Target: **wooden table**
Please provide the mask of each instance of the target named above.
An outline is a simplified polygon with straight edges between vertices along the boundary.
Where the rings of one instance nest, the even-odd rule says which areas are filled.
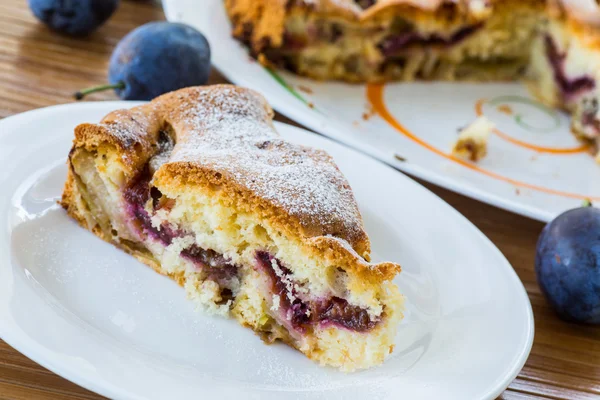
[[[124,1],[116,14],[104,27],[87,39],[77,40],[60,36],[49,31],[32,17],[25,0],[0,0],[0,118],[40,107],[71,102],[73,93],[78,89],[104,82],[110,53],[121,37],[135,27],[146,22],[165,18],[160,8],[143,1]],[[543,224],[492,207],[426,183],[422,183],[461,212],[484,232],[499,248],[512,264],[526,288],[534,309],[536,334],[532,351],[527,363],[519,375],[500,398],[509,399],[549,398],[554,399],[600,399],[600,329],[561,322],[553,313],[541,294],[536,282],[533,268],[535,244]],[[96,399],[100,397],[48,371],[22,355],[0,340],[0,399]],[[114,99],[115,95],[109,92],[92,96],[93,100]],[[211,78],[211,83],[226,82],[219,74],[214,72]]]

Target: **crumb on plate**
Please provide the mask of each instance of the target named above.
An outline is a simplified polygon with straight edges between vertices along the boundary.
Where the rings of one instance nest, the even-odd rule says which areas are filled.
[[[452,149],[452,155],[456,157],[476,162],[486,156],[487,152],[487,145],[490,134],[495,127],[495,126],[486,116],[480,116],[472,123],[460,131],[459,136]]]

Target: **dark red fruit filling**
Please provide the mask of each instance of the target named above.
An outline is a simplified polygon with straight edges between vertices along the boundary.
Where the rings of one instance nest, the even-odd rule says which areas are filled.
[[[260,251],[256,253],[257,260],[262,269],[269,274],[273,286],[272,292],[280,297],[280,308],[291,313],[290,318],[293,328],[301,332],[305,332],[307,327],[310,322],[310,318],[308,314],[309,306],[305,303],[296,297],[297,293],[292,288],[292,295],[295,299],[292,303],[288,295],[288,288],[281,278],[277,274],[273,268],[272,263],[273,257],[267,252]],[[276,260],[278,266],[286,277],[292,275],[291,271],[282,265]]]
[[[438,34],[433,34],[425,36],[417,32],[411,30],[403,31],[391,35],[385,38],[379,45],[380,50],[384,56],[393,56],[414,45],[423,46],[449,46],[457,44],[478,30],[482,25],[475,25],[473,26],[465,27],[459,30],[449,37],[445,37]]]
[[[561,90],[564,99],[569,100],[584,92],[595,89],[595,81],[589,77],[585,76],[574,78],[567,77],[564,70],[564,62],[566,58],[566,53],[561,53],[551,37],[547,35],[545,38],[547,56],[553,70],[554,78]]]
[[[207,278],[216,282],[223,286],[227,286],[227,283],[237,276],[238,271],[238,267],[232,263],[220,254],[210,249],[206,250],[194,244],[181,252],[181,256],[186,258],[198,265],[207,274]]]
[[[150,217],[144,207],[152,194],[153,202],[155,202],[154,198],[160,193],[156,188],[154,192],[150,189],[151,174],[147,165],[143,170],[126,188],[124,192],[124,198],[128,205],[128,211],[134,218],[136,226],[140,232],[156,240],[160,241],[163,245],[167,246],[172,243],[173,237],[181,236],[170,227],[163,224],[160,230],[153,226]]]
[[[325,322],[329,322],[341,325],[348,329],[358,331],[365,331],[370,329],[376,325],[376,322],[372,321],[368,315],[367,311],[357,306],[350,305],[346,300],[336,297],[332,297],[329,301],[319,304],[316,312],[320,321]]]
[[[186,232],[173,228],[167,224],[162,224],[160,230],[153,226],[149,215],[145,208],[146,204],[151,197],[155,210],[170,204],[158,189],[150,186],[151,175],[148,166],[128,185],[124,192],[124,198],[128,205],[128,212],[135,222],[135,226],[140,234],[158,241],[167,246],[171,244],[174,238],[190,236]],[[210,249],[203,249],[195,245],[193,245],[182,251],[181,255],[194,263],[207,274],[207,279],[213,280],[221,286],[226,288],[237,275],[238,267],[218,253]]]
[[[290,301],[288,288],[281,276],[276,273],[271,262],[275,261],[287,280],[292,280],[292,272],[267,252],[259,250],[256,254],[257,262],[262,271],[266,272],[271,280],[273,293],[279,296],[280,300],[279,307],[288,313],[292,326],[300,332],[304,333],[311,325],[332,323],[353,331],[364,332],[373,328],[379,322],[371,320],[367,311],[361,307],[350,305],[346,300],[334,296],[327,299],[316,301],[302,301],[292,287],[291,297],[296,300]]]

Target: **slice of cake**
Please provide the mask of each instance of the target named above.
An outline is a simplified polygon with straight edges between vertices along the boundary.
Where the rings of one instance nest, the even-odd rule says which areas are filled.
[[[319,79],[338,79],[353,82],[372,82],[421,79],[475,79],[479,80],[512,79],[524,75],[529,58],[531,42],[535,36],[545,0],[253,0],[223,0],[233,26],[233,35],[250,47],[253,55],[265,64],[284,67],[299,74]]]
[[[351,188],[329,155],[322,151],[285,142],[276,132],[272,123],[273,112],[263,98],[253,91],[226,85],[185,89],[162,96],[146,105],[109,114],[98,124],[82,124],[76,128],[74,144],[69,156],[69,172],[62,200],[63,207],[84,227],[184,286],[188,296],[210,312],[231,316],[261,335],[266,342],[282,340],[317,362],[349,371],[378,365],[392,350],[397,326],[401,318],[402,297],[391,279],[401,270],[397,264],[387,262],[376,264],[369,263],[370,246]]]

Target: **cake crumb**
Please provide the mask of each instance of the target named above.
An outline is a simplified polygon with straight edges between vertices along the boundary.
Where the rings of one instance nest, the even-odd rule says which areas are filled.
[[[394,156],[395,159],[402,162],[406,162],[407,161],[405,157],[398,155],[400,154],[395,153]]]
[[[298,85],[297,87],[299,90],[308,94],[312,94],[314,93],[312,89],[309,87],[302,85]]]
[[[495,127],[495,126],[489,119],[484,116],[480,116],[472,123],[465,128],[461,130],[459,136],[452,149],[452,155],[456,157],[469,160],[474,162],[478,162],[487,155],[487,145],[490,134]]]

